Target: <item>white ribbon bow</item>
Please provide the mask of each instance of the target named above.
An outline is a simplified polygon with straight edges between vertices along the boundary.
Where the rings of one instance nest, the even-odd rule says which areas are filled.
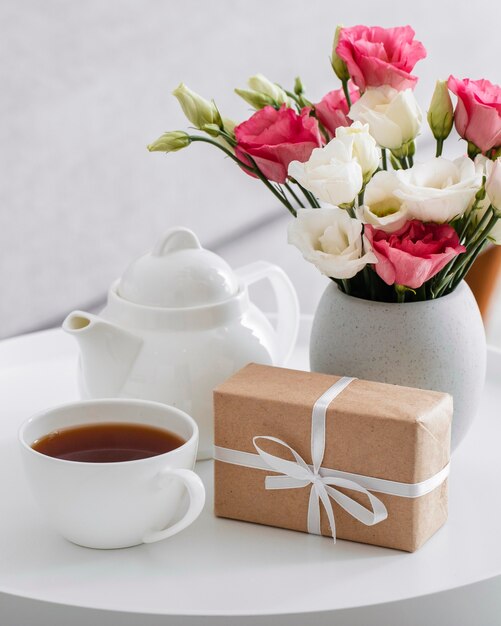
[[[343,377],[332,386],[315,402],[312,413],[311,444],[311,453],[313,466],[309,466],[297,452],[282,440],[268,436],[257,436],[252,439],[260,458],[274,471],[281,476],[266,476],[265,481],[266,490],[300,488],[311,484],[308,512],[307,528],[309,533],[320,535],[320,502],[325,509],[330,525],[332,538],[336,541],[336,532],[334,511],[330,498],[356,519],[366,525],[372,526],[387,518],[387,509],[381,500],[355,481],[333,476],[323,476],[320,472],[325,449],[325,423],[327,409],[332,401],[355,379]],[[261,449],[256,442],[260,440],[272,441],[281,445],[290,451],[295,459],[295,462],[278,457]],[[368,497],[372,510],[368,509],[333,486],[352,490],[364,494]]]

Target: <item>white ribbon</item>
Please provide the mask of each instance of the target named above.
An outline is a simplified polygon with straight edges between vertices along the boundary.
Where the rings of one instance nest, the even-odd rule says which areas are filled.
[[[371,493],[369,489],[382,493],[411,498],[419,497],[433,490],[446,479],[449,473],[449,465],[430,478],[420,483],[410,484],[348,473],[321,467],[325,449],[325,424],[327,410],[332,401],[355,379],[346,377],[340,379],[333,385],[315,402],[312,412],[311,439],[311,453],[313,466],[308,465],[300,455],[286,443],[278,438],[267,436],[255,436],[252,441],[259,455],[219,447],[215,447],[215,460],[252,468],[271,469],[281,475],[265,477],[265,486],[266,490],[300,488],[311,485],[309,501],[307,525],[308,533],[321,534],[320,521],[320,503],[326,511],[334,542],[336,538],[335,519],[331,498],[357,520],[368,526],[374,525],[386,519],[388,514],[384,503]],[[275,442],[290,451],[295,461],[287,460],[264,451],[258,444],[259,439]],[[372,510],[365,507],[334,487],[339,487],[365,494],[369,500]]]
[[[282,475],[279,476],[266,476],[265,489],[282,489],[301,488],[311,484],[308,512],[307,529],[309,533],[320,535],[320,503],[322,503],[328,518],[333,539],[336,540],[335,519],[334,512],[330,498],[336,502],[347,512],[365,525],[374,525],[387,518],[387,510],[383,502],[355,481],[337,477],[322,476],[319,472],[325,451],[325,427],[326,413],[330,403],[355,379],[346,377],[336,382],[315,402],[312,413],[311,442],[312,469],[296,451],[283,441],[274,437],[258,436],[253,438],[254,445],[259,455],[271,469]],[[259,440],[272,441],[281,445],[290,451],[296,462],[286,460],[264,451],[258,444]],[[333,486],[352,490],[363,494],[368,497],[372,510],[365,507]]]

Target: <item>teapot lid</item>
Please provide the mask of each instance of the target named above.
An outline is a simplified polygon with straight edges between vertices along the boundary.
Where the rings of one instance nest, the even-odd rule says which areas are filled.
[[[189,229],[178,227],[170,230],[158,240],[152,251],[135,260],[125,271],[118,285],[118,295],[128,301],[148,306],[171,308],[183,308],[217,304],[229,299],[237,294],[239,287],[238,279],[230,267],[221,257],[202,247],[196,235]]]

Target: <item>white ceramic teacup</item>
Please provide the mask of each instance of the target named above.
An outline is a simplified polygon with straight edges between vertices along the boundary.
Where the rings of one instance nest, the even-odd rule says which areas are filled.
[[[158,541],[176,534],[191,524],[201,513],[205,500],[205,490],[199,477],[192,470],[196,459],[199,435],[196,423],[189,415],[175,408],[155,402],[131,399],[102,399],[70,403],[44,411],[28,419],[18,431],[25,468],[35,496],[54,528],[69,541],[91,548],[119,548]],[[59,428],[102,422],[122,422],[137,423],[164,428],[180,436],[186,442],[172,451],[144,459],[109,463],[76,462],[51,457],[34,450],[31,446],[36,440]],[[179,515],[185,489],[189,495],[189,506],[182,519],[171,524]]]

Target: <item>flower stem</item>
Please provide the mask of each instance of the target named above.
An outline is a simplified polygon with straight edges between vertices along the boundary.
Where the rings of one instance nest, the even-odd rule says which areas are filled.
[[[297,212],[287,199],[281,192],[277,191],[271,183],[264,175],[258,167],[253,158],[247,153],[245,153],[245,157],[249,160],[253,167],[252,171],[265,185],[280,201],[289,211],[294,217],[297,217]],[[240,164],[240,160],[235,157],[235,158]]]
[[[297,217],[297,212],[287,199],[286,199],[278,192],[275,189],[267,179],[262,174],[258,174],[256,170],[256,173],[260,179],[280,201],[289,211],[293,216],[293,217]]]
[[[258,177],[265,185],[280,201],[289,211],[293,216],[293,217],[297,217],[297,212],[287,199],[282,193],[278,192],[266,177],[256,168],[254,171]]]
[[[470,242],[470,245],[475,242],[479,240],[483,233],[482,230],[485,226],[489,224],[494,214],[494,210],[491,204],[484,214],[479,222],[476,227],[476,233]]]
[[[229,150],[219,143],[207,137],[195,135],[190,135],[189,137],[191,141],[195,142],[197,141],[201,142],[208,143],[218,148],[239,165],[239,166],[248,171],[254,172],[254,168],[246,164],[239,159]]]
[[[345,208],[347,212],[351,218],[356,219],[355,209],[354,208],[353,203],[350,205],[344,205],[340,208]]]
[[[340,291],[344,292],[344,286],[341,279],[330,277],[330,278],[337,286]]]
[[[218,133],[233,147],[237,145],[235,138],[230,135],[226,130],[223,129]]]
[[[351,109],[352,104],[348,86],[348,80],[343,80],[342,82],[342,86],[348,106],[348,109]]]
[[[386,148],[382,148],[382,166],[384,170],[387,170],[388,168],[387,161],[387,157]]]
[[[349,295],[351,294],[351,290],[350,285],[347,279],[342,279],[341,281],[345,292],[348,296]]]
[[[478,246],[476,252],[470,258],[464,266],[462,271],[459,274],[459,276],[453,276],[453,280],[450,286],[451,291],[455,289],[468,273],[471,267],[487,242],[485,238]]]
[[[285,181],[284,185],[288,191],[292,196],[301,208],[305,208],[304,204],[294,191],[290,185],[286,182]]]
[[[365,265],[362,271],[363,271],[363,277],[365,289],[367,294],[370,294],[371,299],[374,300],[374,294],[373,283],[371,279],[369,267],[368,265]]]
[[[463,225],[459,234],[459,239],[460,243],[463,243],[465,237],[469,227],[471,223],[472,218],[476,210],[477,206],[477,202],[475,202],[468,213],[468,214],[465,218]]]
[[[404,303],[405,301],[406,288],[403,285],[395,284],[395,289],[397,296],[397,302],[400,303]]]
[[[289,96],[294,103],[296,107],[298,114],[300,114],[303,108],[299,99],[297,95],[294,93],[290,91],[286,90],[284,90],[287,96]]]
[[[280,184],[276,183],[271,183],[271,184],[278,194],[279,193],[284,199],[284,200],[288,202],[289,201],[284,190],[282,188]]]
[[[486,242],[489,233],[497,222],[498,218],[496,214],[493,214],[486,227],[480,236],[476,241],[472,250],[467,255],[463,262],[455,273],[452,282],[448,287],[450,291],[454,290],[467,274]]]
[[[437,139],[436,153],[436,157],[440,157],[442,154],[443,147],[444,141],[443,139]]]
[[[435,276],[433,281],[433,285],[430,289],[432,299],[438,297],[443,289],[445,289],[449,283],[452,277],[449,272],[457,261],[457,256],[447,263],[447,265]]]
[[[464,259],[469,253],[468,251],[464,257],[455,257],[434,277],[431,289],[432,297],[435,298],[443,294],[453,279],[455,274],[463,265]],[[460,243],[463,245],[465,237],[478,203],[476,200],[474,204],[470,210],[458,235]],[[489,207],[479,222],[476,227],[477,235],[479,234],[490,219],[492,209]],[[469,241],[470,251],[472,245],[475,245],[475,236]]]
[[[426,294],[426,283],[423,283],[423,284],[420,288],[416,289],[416,294],[418,301],[423,301],[427,299]]]
[[[461,257],[454,259],[455,262],[445,276],[434,291],[434,296],[438,297],[442,295],[447,291],[452,292],[466,275],[485,243],[489,233],[499,219],[490,206],[486,213],[478,225],[477,235],[471,240],[468,251]],[[483,227],[487,221],[487,226]]]
[[[229,150],[217,142],[207,137],[195,135],[190,135],[189,137],[191,141],[197,141],[210,144],[218,148],[222,151],[243,169],[249,172],[254,173],[288,210],[294,217],[297,217],[297,212],[288,200],[281,188],[277,189],[273,186],[271,182],[266,178],[258,167],[253,158],[249,154],[245,153],[245,158],[251,163],[251,167],[239,159]]]
[[[320,206],[317,200],[313,194],[309,191],[304,188],[301,184],[296,181],[296,183],[301,190],[301,191],[312,208],[320,208]]]

